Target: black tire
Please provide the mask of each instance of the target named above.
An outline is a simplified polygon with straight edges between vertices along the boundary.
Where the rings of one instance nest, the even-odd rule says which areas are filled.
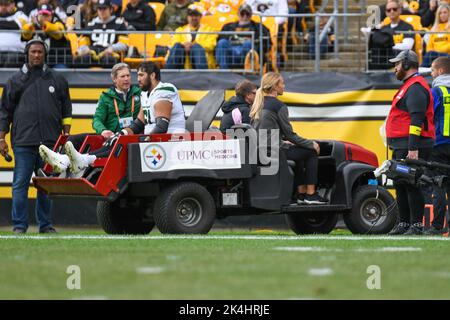
[[[205,234],[209,232],[213,225],[216,217],[215,211],[215,202],[208,190],[199,184],[191,182],[181,182],[170,186],[163,190],[160,195],[156,200],[154,208],[154,216],[155,222],[160,232],[164,234]]]
[[[343,215],[343,217],[347,227],[353,234],[386,234],[392,229],[396,222],[399,214],[395,199],[385,188],[371,185],[365,185],[357,188],[353,194],[352,211]]]
[[[308,213],[286,214],[286,221],[289,227],[297,234],[329,234],[335,227],[337,223],[338,218],[338,214],[333,212],[319,212],[315,213]]]
[[[130,234],[134,235],[150,233],[155,224],[151,215],[146,211],[152,209],[140,208],[120,208],[117,201],[112,203],[105,201],[99,201],[97,204],[97,217],[99,224],[107,234]]]

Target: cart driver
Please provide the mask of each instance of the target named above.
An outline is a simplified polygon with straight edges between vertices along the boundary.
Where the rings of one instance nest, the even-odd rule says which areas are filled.
[[[138,84],[142,90],[141,97],[141,108],[137,118],[127,127],[116,133],[106,141],[103,147],[87,154],[80,154],[69,140],[64,146],[65,154],[59,154],[42,145],[40,147],[41,155],[56,172],[65,172],[68,168],[73,178],[81,177],[87,167],[93,163],[98,158],[108,157],[115,143],[120,135],[137,134],[142,134],[181,133],[185,132],[185,113],[177,89],[173,84],[161,82],[159,66],[152,62],[142,62],[138,68]]]

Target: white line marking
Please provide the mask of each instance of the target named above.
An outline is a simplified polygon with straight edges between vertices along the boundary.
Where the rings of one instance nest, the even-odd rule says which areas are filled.
[[[412,247],[384,247],[382,248],[372,249],[368,249],[364,248],[356,249],[353,251],[360,252],[413,252],[422,251],[422,248]]]
[[[312,268],[307,272],[312,276],[326,276],[331,275],[334,273],[332,269],[328,268]]]
[[[162,267],[157,266],[155,267],[149,266],[147,267],[140,267],[136,269],[136,272],[142,274],[158,274],[164,271],[164,268]]]
[[[334,249],[319,247],[276,247],[273,249],[283,251],[288,251],[307,252],[331,252],[344,251],[341,249]]]
[[[389,241],[450,241],[450,237],[442,237],[428,236],[430,237],[406,236],[344,236],[268,236],[262,235],[258,236],[250,235],[181,235],[135,236],[109,235],[50,235],[46,236],[40,235],[0,235],[0,240],[6,240],[10,239],[21,240],[50,240],[54,239],[61,240],[70,240],[74,239],[87,240],[169,240],[174,239],[197,240],[257,240],[294,241],[316,240],[349,241],[374,240]]]
[[[345,251],[362,252],[413,252],[422,251],[422,248],[414,247],[393,247],[371,248],[365,248],[353,249],[345,250],[337,248],[310,247],[274,247],[275,250],[287,251],[308,252],[341,252]]]

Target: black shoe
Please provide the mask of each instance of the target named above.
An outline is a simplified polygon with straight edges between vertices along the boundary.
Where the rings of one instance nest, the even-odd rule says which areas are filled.
[[[306,204],[325,204],[329,201],[322,197],[316,192],[317,193],[311,194],[313,195],[306,194],[304,200]]]
[[[428,235],[441,235],[445,234],[449,232],[449,229],[447,228],[443,228],[439,229],[433,226],[427,230],[423,232],[423,234]]]
[[[297,203],[299,204],[303,204],[307,203],[305,201],[306,194],[304,193],[300,193],[298,194],[297,195]]]
[[[395,226],[388,234],[389,235],[402,235],[408,231],[410,226],[410,224],[409,223],[401,222]]]
[[[404,233],[405,236],[410,235],[423,235],[423,226],[420,224],[412,224],[409,229]]]
[[[24,234],[28,231],[27,230],[22,228],[17,227],[13,229],[13,233],[18,234]]]
[[[52,227],[46,227],[48,228],[41,229],[40,228],[39,233],[57,233],[56,229]]]

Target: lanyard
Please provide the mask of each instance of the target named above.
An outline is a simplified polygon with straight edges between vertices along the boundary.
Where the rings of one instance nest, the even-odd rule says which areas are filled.
[[[120,119],[120,115],[119,110],[116,99],[114,99],[114,104],[117,117]],[[132,98],[132,106],[131,115],[132,117],[134,116],[135,100],[133,95]]]

